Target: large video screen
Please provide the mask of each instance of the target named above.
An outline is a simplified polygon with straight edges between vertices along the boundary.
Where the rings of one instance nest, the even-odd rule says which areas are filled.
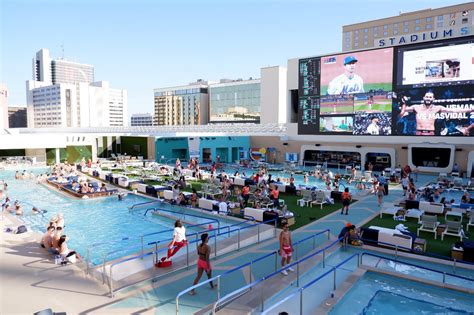
[[[450,44],[441,43],[428,45],[416,45],[409,47],[403,47],[398,49],[397,60],[397,86],[420,87],[459,84],[470,84],[474,83],[474,43],[462,39],[450,42]]]
[[[393,48],[375,49],[374,50],[344,54],[321,57],[321,95],[339,95],[381,91],[392,91],[392,86],[393,52]]]
[[[304,134],[360,135],[373,136],[403,135],[412,136],[474,136],[474,37],[470,36],[457,39],[346,53],[304,59],[300,60],[300,83],[299,88],[300,106],[298,132]]]
[[[465,136],[474,135],[474,90],[472,85],[457,85],[453,86],[447,86],[425,87],[405,89],[401,89],[394,93],[393,116],[392,126],[396,135],[437,136]]]

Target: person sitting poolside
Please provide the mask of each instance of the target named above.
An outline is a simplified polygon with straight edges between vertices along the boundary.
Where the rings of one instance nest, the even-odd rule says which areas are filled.
[[[71,262],[75,262],[75,259],[82,260],[82,257],[76,251],[68,249],[67,242],[68,238],[66,235],[62,235],[59,239],[58,243],[59,253],[62,257],[64,261],[63,260],[63,265],[65,260],[67,264],[67,261]]]
[[[46,249],[51,254],[55,255],[59,254],[59,251],[53,247],[53,239],[55,235],[57,229],[53,226],[49,226],[46,231],[41,240],[40,245],[41,247]]]
[[[107,192],[107,188],[105,184],[106,183],[102,183],[100,190],[100,192]]]

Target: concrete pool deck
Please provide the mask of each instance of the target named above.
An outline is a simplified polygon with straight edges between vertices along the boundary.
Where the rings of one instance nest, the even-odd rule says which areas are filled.
[[[128,314],[132,313],[149,314],[167,314],[175,308],[174,299],[177,293],[190,286],[196,272],[194,267],[179,272],[156,282],[142,285],[131,290],[127,290],[117,294],[115,298],[110,298],[108,288],[100,282],[89,276],[77,265],[70,265],[65,266],[55,265],[50,255],[39,246],[40,234],[29,232],[19,235],[2,232],[8,227],[17,227],[21,223],[14,217],[6,214],[0,223],[2,237],[0,238],[1,250],[0,287],[1,291],[0,314],[29,314],[49,308],[56,312],[65,312],[73,314],[87,313],[106,314]],[[370,195],[351,205],[349,215],[342,216],[337,211],[322,218],[293,232],[295,241],[317,231],[330,228],[333,236],[337,234],[344,223],[350,221],[358,227],[378,212],[375,196]],[[244,263],[255,257],[276,250],[278,240],[274,239],[246,249],[234,252],[213,262],[214,274],[218,274]],[[207,305],[204,296],[214,294],[211,290],[203,287],[194,299],[186,298],[186,302],[193,301],[192,309]],[[393,201],[401,198],[401,188],[390,189],[390,194],[383,199],[386,201]],[[244,284],[250,280],[243,274],[234,280]]]

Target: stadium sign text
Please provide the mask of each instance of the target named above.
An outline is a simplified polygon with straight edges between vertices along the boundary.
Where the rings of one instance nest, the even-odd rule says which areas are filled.
[[[376,42],[377,47],[394,46],[427,41],[443,39],[454,37],[464,36],[469,35],[470,31],[470,27],[462,27],[458,29],[449,29],[426,32],[408,35],[397,36],[380,39]]]

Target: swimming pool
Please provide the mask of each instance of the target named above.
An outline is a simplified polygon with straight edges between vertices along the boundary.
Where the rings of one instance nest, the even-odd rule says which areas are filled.
[[[330,270],[333,267],[344,261],[349,260],[337,269],[335,279],[332,273],[323,277],[313,284],[307,287],[303,292],[303,313],[312,313],[323,302],[327,299],[333,290],[334,280],[337,288],[357,269],[357,259],[349,258],[355,254],[362,254],[363,252],[372,253],[392,259],[398,259],[398,261],[390,260],[380,260],[380,258],[367,255],[363,257],[363,264],[372,267],[376,266],[380,269],[407,275],[425,280],[435,281],[441,283],[443,280],[443,272],[453,274],[474,280],[474,271],[457,267],[454,271],[452,266],[440,264],[409,258],[387,254],[380,254],[376,252],[364,250],[352,247],[346,248],[339,248],[331,254],[326,256],[325,265],[320,261],[309,270],[302,274],[299,282],[300,288],[311,282]],[[300,295],[295,293],[297,288],[295,281],[291,285],[281,289],[270,298],[265,301],[265,314],[277,314],[282,311],[299,310],[300,306]],[[474,281],[448,275],[445,275],[445,283],[466,288],[474,289]],[[403,264],[405,262],[440,271],[442,273],[438,273],[414,266]],[[349,314],[362,314],[361,311]],[[419,283],[407,280],[408,283]]]
[[[174,219],[152,215],[143,216],[145,209],[134,211],[129,211],[129,207],[135,204],[151,201],[150,199],[141,196],[130,194],[121,202],[115,196],[96,199],[76,199],[63,195],[40,184],[36,184],[36,180],[14,180],[15,171],[0,171],[0,179],[4,179],[8,184],[8,190],[3,192],[13,200],[18,200],[22,203],[24,214],[21,218],[33,231],[44,232],[51,216],[63,213],[65,220],[65,228],[64,232],[70,239],[69,248],[76,250],[84,256],[89,248],[94,244],[104,244],[98,246],[94,246],[91,252],[91,262],[95,264],[103,262],[103,258],[106,253],[115,252],[108,256],[109,260],[127,255],[138,251],[141,247],[140,236],[146,234],[168,230],[174,228]],[[224,217],[217,217],[189,209],[162,203],[160,206],[173,211],[184,211],[211,219],[217,219],[222,227],[240,222]],[[145,243],[160,240],[166,240],[172,238],[172,232],[150,236],[145,239]],[[44,215],[32,215],[31,210],[33,205],[48,212]],[[188,228],[187,233],[201,231],[209,226],[205,225],[200,227]],[[31,169],[37,176],[48,169]],[[200,223],[206,220],[193,217],[193,223]]]
[[[402,314],[406,315],[413,314],[473,314],[474,296],[464,293],[456,291],[424,284],[373,272],[368,272],[360,278],[349,291],[336,305],[329,314],[334,315],[345,314],[343,315],[356,314]]]

